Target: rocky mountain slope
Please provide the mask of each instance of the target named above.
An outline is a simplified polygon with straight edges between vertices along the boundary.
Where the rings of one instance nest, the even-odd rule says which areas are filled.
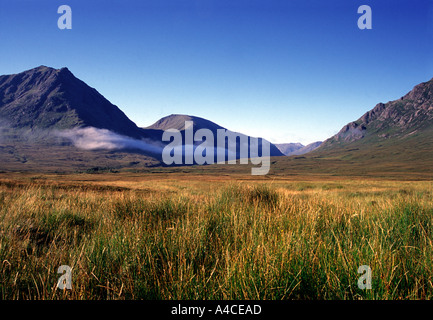
[[[42,66],[17,74],[0,76],[0,117],[12,127],[17,128],[67,129],[87,126],[110,130],[120,134],[132,137],[140,137],[141,133],[139,128],[116,106],[112,104],[96,90],[74,76],[67,68],[55,69],[44,66]]]
[[[325,141],[317,151],[330,150],[337,146],[341,147],[348,146],[356,142],[356,145],[369,145],[393,143],[399,141],[403,142],[410,138],[418,137],[423,140],[427,137],[432,137],[433,123],[433,79],[416,86],[408,93],[399,99],[385,103],[379,103],[371,110],[367,112],[357,120],[346,125],[336,135]]]

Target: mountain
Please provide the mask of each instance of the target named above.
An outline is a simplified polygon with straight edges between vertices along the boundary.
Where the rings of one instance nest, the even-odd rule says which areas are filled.
[[[433,137],[433,79],[427,82],[424,82],[416,86],[408,93],[399,99],[385,103],[379,103],[371,110],[367,112],[357,120],[346,125],[334,136],[324,142],[317,151],[321,151],[330,150],[334,148],[343,148],[347,146],[369,147],[381,145],[396,144],[406,144],[410,141],[414,142],[424,140],[429,137]]]
[[[359,176],[384,177],[410,179],[433,179],[433,79],[416,86],[407,94],[396,100],[378,104],[355,121],[348,123],[335,135],[323,142],[320,147],[309,153],[299,157],[287,157],[276,159],[271,171],[282,174],[289,172],[302,175],[323,174],[331,176]]]
[[[322,141],[318,141],[311,143],[295,151],[291,154],[289,155],[301,155],[306,154],[313,151],[314,150],[320,147],[322,143]]]
[[[215,133],[219,129],[224,129],[223,127],[213,122],[206,119],[194,116],[179,114],[173,114],[162,118],[150,126],[146,127],[145,129],[163,130],[162,131],[170,129],[185,130],[185,121],[192,121],[193,123],[194,129],[208,129]]]
[[[282,144],[275,144],[278,149],[285,155],[287,156],[292,154],[294,152],[304,147],[304,145],[300,143],[286,143]]]
[[[116,168],[165,165],[161,162],[163,147],[169,142],[162,142],[163,130],[175,128],[184,131],[185,121],[194,121],[194,131],[205,128],[211,130],[215,135],[217,130],[224,128],[206,119],[183,115],[172,115],[161,119],[148,128],[140,128],[132,121],[116,106],[111,103],[96,90],[77,78],[66,68],[56,69],[44,66],[39,67],[16,74],[0,76],[0,170],[37,170],[41,167],[45,170],[82,169],[97,167],[112,167]],[[283,154],[271,143],[271,156],[279,156]],[[241,155],[237,150],[236,156]],[[259,138],[259,148],[261,143]]]
[[[283,154],[287,156],[298,155],[302,155],[310,152],[318,148],[322,143],[321,141],[317,141],[309,144],[305,146],[303,144],[299,143],[276,144],[276,146]]]
[[[225,128],[203,118],[177,114],[162,118],[148,128],[139,128],[116,106],[111,103],[93,88],[77,78],[66,68],[57,69],[42,66],[17,74],[0,76],[0,170],[29,171],[81,171],[96,168],[128,168],[139,169],[150,166],[161,166],[161,150],[167,142],[160,140],[165,129],[178,129],[185,138],[185,121],[193,121],[194,131],[207,128],[216,135],[216,131]],[[416,86],[408,93],[397,100],[378,104],[355,121],[348,123],[334,136],[322,143],[318,142],[307,146],[292,144],[280,145],[281,150],[294,156],[281,158],[282,152],[271,143],[271,156],[278,156],[272,160],[271,174],[310,174],[378,176],[433,177],[433,79]],[[241,133],[236,136],[247,137]]]
[[[162,118],[150,126],[142,129],[147,130],[159,130],[162,132],[169,129],[177,129],[183,133],[185,129],[185,121],[191,121],[193,124],[193,129],[194,133],[200,129],[209,129],[213,134],[216,140],[217,136],[217,130],[226,130],[231,133],[235,133],[242,137],[251,138],[243,134],[231,131],[213,122],[206,119],[194,116],[179,114],[173,114]],[[270,156],[283,156],[283,154],[274,144],[270,143]],[[259,139],[259,149],[261,149],[261,143]]]
[[[45,66],[42,66],[17,74],[0,76],[0,118],[6,120],[9,125],[14,128],[70,129],[80,127],[92,127],[109,130],[124,135],[137,138],[141,136],[141,130],[116,106],[111,103],[96,90],[74,76],[67,68],[55,69]]]

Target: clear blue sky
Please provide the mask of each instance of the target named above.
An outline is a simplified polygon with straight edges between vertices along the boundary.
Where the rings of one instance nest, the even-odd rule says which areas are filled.
[[[62,1],[0,0],[0,74],[16,73],[41,65],[58,68],[66,66],[78,77],[97,90],[119,107],[139,126],[147,126],[164,116],[174,113],[191,114],[209,119],[227,128],[255,136],[262,136],[273,142],[298,142],[307,143],[328,138],[348,122],[355,120],[378,103],[400,98],[417,84],[433,78],[433,1],[367,0],[288,0],[284,1],[262,0],[148,0],[138,1],[66,0]],[[373,12],[373,30],[358,30],[358,7],[365,4],[370,5]],[[57,7],[67,3],[72,9],[72,30],[58,30]]]

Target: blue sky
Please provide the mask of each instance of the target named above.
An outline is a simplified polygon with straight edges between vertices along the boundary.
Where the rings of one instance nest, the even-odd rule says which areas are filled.
[[[94,88],[119,107],[139,126],[147,126],[164,116],[174,113],[191,114],[209,119],[229,129],[255,136],[261,136],[275,143],[288,142],[308,143],[326,139],[340,130],[343,125],[358,118],[378,103],[398,99],[419,83],[433,78],[433,1],[425,0],[410,1],[392,0],[294,0],[288,1],[260,0],[169,0],[136,1],[64,0],[60,1],[0,0],[0,74],[16,73],[41,65],[58,68],[66,66],[78,77]],[[373,14],[373,30],[361,30],[357,28],[358,7],[365,4],[371,6]],[[57,29],[57,8],[64,3],[72,8],[72,30]]]

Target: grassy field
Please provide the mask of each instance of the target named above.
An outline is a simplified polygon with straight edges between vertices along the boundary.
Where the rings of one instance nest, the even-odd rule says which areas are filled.
[[[429,299],[433,297],[433,213],[433,182],[314,177],[304,178],[294,177],[256,178],[246,175],[193,175],[179,172],[168,174],[160,173],[144,174],[120,173],[59,175],[0,174],[0,299],[396,299]],[[72,269],[72,290],[57,290],[57,267],[68,264]],[[360,276],[357,271],[362,264],[372,268],[372,290],[359,290],[357,283]]]

